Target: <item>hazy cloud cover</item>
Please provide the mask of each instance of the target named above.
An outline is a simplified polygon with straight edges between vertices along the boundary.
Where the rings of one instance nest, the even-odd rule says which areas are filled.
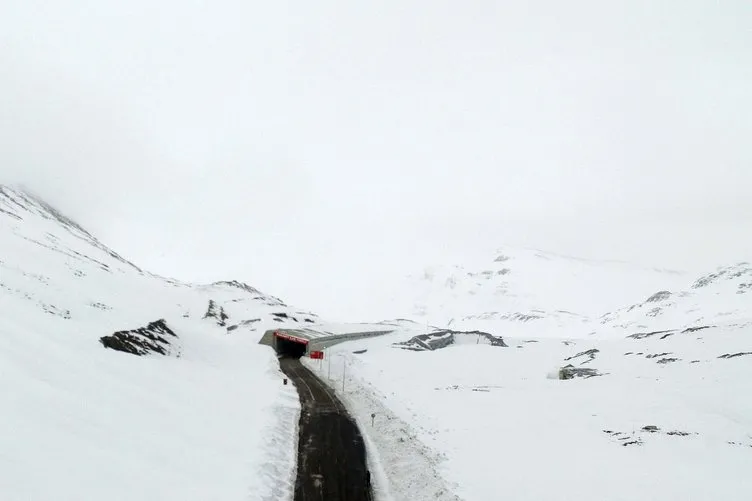
[[[0,10],[0,182],[23,183],[70,214],[116,250],[155,272],[196,280],[239,278],[305,306],[325,308],[340,295],[367,294],[369,282],[437,260],[457,261],[505,245],[536,247],[587,257],[615,258],[673,267],[709,267],[752,257],[752,5],[746,1],[509,1],[263,2],[217,1],[114,2],[6,0]]]

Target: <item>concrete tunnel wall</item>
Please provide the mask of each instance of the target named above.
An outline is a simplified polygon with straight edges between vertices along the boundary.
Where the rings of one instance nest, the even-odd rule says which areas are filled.
[[[274,336],[275,332],[282,332],[297,337],[308,340],[304,350],[301,356],[307,355],[312,351],[319,351],[333,345],[348,341],[373,337],[388,334],[395,331],[393,330],[356,332],[341,334],[328,334],[310,329],[275,329],[266,331],[258,343],[270,346],[278,353],[280,353],[280,347],[287,349],[292,347],[285,344],[280,345],[279,342],[293,343],[295,342]],[[293,349],[301,349],[294,346]]]
[[[307,344],[283,338],[275,337],[274,344],[274,348],[277,353],[291,357],[300,358],[308,353]]]

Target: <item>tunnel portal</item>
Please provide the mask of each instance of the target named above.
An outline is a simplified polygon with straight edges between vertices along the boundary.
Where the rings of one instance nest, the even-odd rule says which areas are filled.
[[[296,358],[300,358],[306,355],[308,340],[300,338],[281,332],[275,332],[274,337],[274,347],[277,354],[285,357]]]

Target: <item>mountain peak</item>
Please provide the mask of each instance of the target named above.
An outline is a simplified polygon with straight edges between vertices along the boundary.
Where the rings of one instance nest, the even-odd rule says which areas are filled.
[[[27,188],[7,185],[0,185],[0,217],[12,218],[11,231],[29,241],[48,247],[61,245],[60,230],[88,243],[106,255],[139,272],[144,272],[139,267],[121,256],[102,243],[79,224],[67,216]],[[59,252],[78,253],[70,246],[65,249],[57,248]]]

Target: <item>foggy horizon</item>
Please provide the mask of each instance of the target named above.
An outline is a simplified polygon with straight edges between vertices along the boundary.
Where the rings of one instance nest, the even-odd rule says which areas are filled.
[[[76,221],[112,249],[149,271],[189,281],[241,280],[292,303],[345,294],[367,295],[369,285],[434,263],[491,262],[497,247],[531,248],[590,259],[620,260],[648,266],[701,271],[752,259],[752,121],[752,12],[745,2],[577,2],[485,3],[416,2],[359,5],[331,0],[314,5],[223,2],[201,5],[69,1],[43,7],[12,0],[1,18],[0,62],[5,70],[0,83],[0,183],[24,185]]]

